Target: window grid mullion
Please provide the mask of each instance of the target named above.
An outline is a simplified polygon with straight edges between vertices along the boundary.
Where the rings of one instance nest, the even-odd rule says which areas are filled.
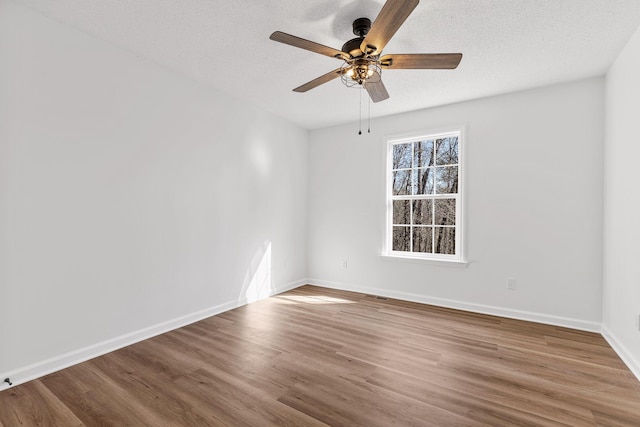
[[[414,252],[413,231],[413,225],[414,221],[413,216],[413,199],[409,199],[410,222],[409,226],[410,240],[410,252]],[[411,189],[412,197],[416,192],[415,184],[413,180],[414,173],[415,167],[415,142],[411,144]]]
[[[391,200],[415,200],[438,199],[458,199],[458,193],[441,193],[443,194],[413,195],[397,195],[391,196]]]

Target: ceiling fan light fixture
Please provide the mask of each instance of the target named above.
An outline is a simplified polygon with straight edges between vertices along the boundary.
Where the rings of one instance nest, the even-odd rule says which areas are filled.
[[[368,82],[374,83],[375,82],[380,82],[382,70],[377,61],[371,60],[363,60],[361,59],[355,62],[345,62],[342,67],[341,80],[344,85],[348,87],[360,86]]]

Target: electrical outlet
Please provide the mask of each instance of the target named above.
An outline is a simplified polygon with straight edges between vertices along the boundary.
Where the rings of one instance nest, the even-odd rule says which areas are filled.
[[[347,260],[342,260],[341,262],[341,266],[343,269],[347,269],[348,263],[347,265]]]
[[[517,290],[517,282],[515,278],[507,278],[507,289],[510,290]]]

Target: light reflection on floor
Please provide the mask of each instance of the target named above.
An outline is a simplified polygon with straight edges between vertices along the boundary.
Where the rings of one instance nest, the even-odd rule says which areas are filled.
[[[356,302],[344,299],[320,295],[316,296],[290,295],[279,295],[273,298],[280,302],[285,303],[295,303],[318,304],[352,304]]]

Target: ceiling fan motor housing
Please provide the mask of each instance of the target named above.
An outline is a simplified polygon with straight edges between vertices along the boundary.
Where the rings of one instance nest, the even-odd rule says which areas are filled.
[[[342,51],[355,58],[365,55],[360,48],[361,44],[365,37],[357,37],[346,42],[342,47]]]
[[[368,33],[371,27],[371,21],[367,18],[358,18],[352,23],[353,32],[357,37],[348,41],[343,45],[341,50],[349,55],[354,58],[360,57],[364,54],[360,48],[363,41],[365,37]]]

